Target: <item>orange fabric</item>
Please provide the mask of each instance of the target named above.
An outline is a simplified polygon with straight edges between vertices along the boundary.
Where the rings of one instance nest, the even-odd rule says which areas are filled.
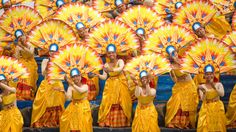
[[[131,124],[128,121],[128,120],[123,111],[121,106],[118,104],[113,104],[111,107],[110,111],[107,116],[105,120],[105,122],[100,122],[99,125],[102,126],[118,127],[123,127],[128,126]]]

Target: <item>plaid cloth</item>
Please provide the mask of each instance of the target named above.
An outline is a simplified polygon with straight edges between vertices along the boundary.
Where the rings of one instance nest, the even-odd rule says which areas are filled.
[[[32,127],[38,128],[47,127],[59,127],[59,120],[62,114],[62,110],[61,106],[56,106],[54,107],[50,107],[46,108],[46,111],[45,112],[39,120],[32,125]]]
[[[227,128],[236,128],[236,121],[235,121],[229,125],[227,125]]]
[[[101,126],[117,127],[123,127],[130,126],[130,122],[128,122],[128,120],[123,111],[121,106],[118,104],[113,104],[111,107],[111,109],[107,116],[106,120],[104,121],[106,122],[102,122],[98,124]]]
[[[31,91],[33,91],[33,87],[21,82],[18,82],[17,85],[16,92],[17,100],[32,100],[34,96],[34,93]]]
[[[176,127],[181,129],[192,128],[189,116],[189,112],[187,111],[182,111],[182,109],[179,109],[169,125],[167,126],[170,127]]]
[[[90,101],[91,100],[95,100],[97,95],[97,92],[96,87],[93,81],[93,80],[88,79],[86,82],[86,83],[88,86],[89,87],[87,99]]]

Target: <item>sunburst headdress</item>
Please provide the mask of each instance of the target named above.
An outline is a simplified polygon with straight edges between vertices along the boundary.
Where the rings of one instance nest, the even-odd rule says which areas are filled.
[[[42,21],[42,19],[40,15],[33,9],[27,6],[14,6],[16,7],[12,7],[5,12],[4,13],[0,19],[0,38],[1,46],[5,46],[9,44],[13,44],[13,42],[17,40],[20,36],[25,35],[27,35],[30,30],[31,32],[31,29]]]
[[[136,79],[139,79],[143,77],[148,75],[149,74],[154,76],[158,76],[165,73],[169,72],[171,70],[169,61],[162,55],[160,54],[150,54],[148,55],[142,55],[134,58],[129,62],[126,65],[124,71],[125,71],[135,76]]]
[[[230,32],[223,37],[222,41],[230,47],[235,54],[236,52],[236,31],[231,31],[233,32]]]
[[[80,75],[85,76],[90,72],[94,72],[100,70],[102,67],[102,62],[100,57],[95,51],[90,48],[86,47],[82,45],[68,45],[61,49],[60,51],[53,55],[49,64],[49,80],[64,80],[64,78],[65,76],[70,77],[72,77],[76,75]]]
[[[150,34],[148,39],[146,41],[143,48],[142,47],[143,51],[144,54],[157,53],[162,54],[166,56],[170,55],[174,50],[178,52],[180,49],[191,42],[193,42],[195,39],[194,33],[181,26],[174,24],[166,24],[160,27],[151,34]]]
[[[122,55],[127,52],[125,51],[134,50],[140,47],[136,36],[134,32],[126,25],[125,24],[118,21],[107,21],[103,23],[102,23],[96,27],[95,28],[89,35],[88,39],[86,40],[86,44],[90,46],[90,47],[94,49],[100,54],[106,54],[107,49],[108,50],[112,50],[115,51],[120,55]]]
[[[0,56],[0,81],[2,80],[6,80],[11,81],[9,80],[13,80],[17,79],[15,80],[26,78],[28,77],[28,73],[26,68],[20,63],[16,59],[9,57],[4,56]]]
[[[49,21],[45,21],[35,27],[30,33],[27,39],[27,43],[30,44],[34,45],[35,47],[49,51],[55,52],[59,50],[59,48],[65,45],[70,44],[75,44],[76,42],[76,36],[71,27],[62,21],[60,20],[47,20]]]
[[[14,5],[21,4],[19,3],[25,2],[30,0],[1,0],[0,5],[0,9],[4,8],[2,9],[7,8],[8,8]]]
[[[232,13],[233,13],[236,7],[236,1],[234,0],[210,0],[221,13],[225,15]]]
[[[216,8],[214,6],[211,2],[202,0],[195,0],[197,1],[186,2],[181,8],[181,9],[176,12],[173,17],[173,22],[180,25],[187,27],[188,29],[192,29],[194,31],[201,27],[205,27],[210,21],[214,16],[219,15]]]
[[[179,9],[186,1],[190,1],[188,0],[158,0],[158,1],[154,3],[153,9],[159,14],[162,16],[162,17],[171,19],[173,17],[172,14],[176,12],[178,8]]]
[[[121,14],[118,19],[123,22],[130,26],[135,32],[136,30],[136,34],[141,35],[147,35],[151,33],[154,29],[164,24],[164,20],[162,20],[162,19],[155,11],[150,8],[143,6],[134,6]]]
[[[79,29],[84,28],[89,29],[93,27],[97,24],[102,22],[106,20],[101,16],[101,15],[99,12],[88,6],[82,4],[76,3],[70,3],[72,4],[68,4],[62,7],[56,12],[55,17],[57,19],[59,19],[65,22],[72,27],[75,32],[78,32]]]
[[[234,55],[227,45],[226,45],[222,42],[216,39],[212,38],[208,38],[206,39],[202,39],[198,41],[194,44],[191,47],[186,53],[184,57],[182,67],[183,71],[196,74],[208,72],[222,73],[233,69],[236,68],[236,62],[234,59]]]
[[[51,17],[52,17],[53,14],[61,7],[68,3],[73,2],[73,0],[35,0],[35,9],[42,15],[43,19],[47,19]]]
[[[125,4],[127,4],[129,0],[95,0],[93,6],[94,4],[94,8],[101,13],[107,12],[111,11],[115,9],[120,5]]]

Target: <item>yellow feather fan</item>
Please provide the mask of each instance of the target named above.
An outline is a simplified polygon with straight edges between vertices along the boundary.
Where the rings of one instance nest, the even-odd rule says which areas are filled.
[[[186,2],[190,0],[157,0],[154,5],[153,8],[157,13],[162,15],[162,16],[166,17],[166,15],[175,13],[177,10],[178,9]]]
[[[235,31],[236,29],[236,12],[234,12],[232,19],[232,30]]]
[[[56,12],[55,17],[57,19],[59,19],[65,22],[72,27],[75,32],[78,32],[79,29],[84,27],[88,29],[89,29],[102,22],[106,20],[101,16],[101,15],[99,12],[88,6],[82,4],[76,3],[70,3],[72,4],[68,4],[62,7]]]
[[[51,17],[52,17],[52,16],[57,10],[59,8],[72,1],[73,0],[35,0],[35,9],[42,15],[43,19],[47,19]]]
[[[14,6],[16,7],[12,7],[4,13],[0,19],[0,38],[1,46],[4,46],[12,44],[17,38],[24,34],[27,35],[30,30],[31,32],[31,29],[42,21],[42,19],[40,15],[33,9],[27,6]]]
[[[20,63],[19,62],[17,59],[9,57],[4,56],[0,56],[0,80],[7,79],[5,80],[11,81],[9,80],[20,79],[26,78],[28,77],[28,73],[26,68]]]
[[[49,66],[49,79],[52,80],[64,80],[65,75],[66,76],[69,77],[75,72],[77,72],[83,76],[85,76],[90,72],[95,72],[101,69],[102,69],[102,61],[100,57],[95,51],[88,47],[86,47],[82,45],[67,45],[53,56],[50,61]]]
[[[202,0],[194,0],[196,1],[186,2],[181,8],[181,9],[176,12],[173,17],[173,22],[180,25],[187,27],[188,29],[192,29],[196,28],[194,27],[195,25],[194,24],[198,22],[199,23],[204,27],[205,25],[209,23],[212,18],[219,15],[216,8],[214,6],[211,2]]]
[[[2,0],[0,3],[0,9],[4,8],[8,8],[14,5],[21,4],[19,3],[30,1],[28,0]]]
[[[222,40],[222,41],[230,47],[235,54],[236,52],[236,31],[233,31],[231,32],[226,35],[225,36]]]
[[[186,53],[183,59],[183,63],[182,65],[183,71],[196,74],[200,73],[204,73],[204,72],[209,70],[214,72],[217,73],[221,73],[226,72],[235,68],[236,68],[236,62],[234,59],[234,55],[227,45],[226,46],[223,42],[213,38],[206,38],[208,39],[203,39],[199,40],[194,44],[191,47]]]
[[[56,49],[57,47],[57,50],[61,47],[68,44],[75,44],[76,42],[76,36],[71,27],[62,21],[60,20],[47,20],[49,21],[45,21],[38,25],[30,32],[28,37],[27,40],[27,44],[31,44],[35,46],[36,47],[46,50],[50,50],[50,46],[52,49],[54,44]]]
[[[120,4],[124,3],[126,4],[130,1],[128,0],[94,0],[94,3],[93,4],[95,9],[101,13],[108,12],[113,10],[117,8],[116,7]]]
[[[133,75],[138,79],[140,78],[140,76],[142,77],[143,72],[147,74],[147,73],[152,75],[154,76],[158,76],[165,73],[169,72],[171,70],[169,61],[162,55],[160,54],[150,54],[148,55],[142,55],[132,59],[131,61],[127,63],[124,69],[124,71],[125,71]]]
[[[166,24],[160,27],[151,34],[150,34],[148,39],[145,42],[143,49],[144,54],[157,53],[167,56],[174,50],[178,51],[182,48],[195,40],[195,38],[194,33],[193,33],[185,28],[175,24]]]
[[[214,5],[222,14],[226,15],[234,12],[235,8],[234,6],[236,6],[235,0],[210,0]]]
[[[161,18],[155,11],[150,8],[148,8],[144,6],[134,6],[123,13],[118,17],[118,21],[119,20],[125,23],[131,27],[137,34],[144,35],[148,35],[156,28],[164,24],[164,19]]]
[[[138,48],[139,48],[139,43],[135,34],[127,25],[118,21],[107,21],[103,23],[102,23],[96,27],[94,29],[89,35],[88,39],[86,39],[86,44],[97,51],[100,54],[106,54],[106,49],[109,44],[112,44],[116,46],[117,52],[120,55],[124,55],[122,54],[127,52],[125,51],[134,50]]]

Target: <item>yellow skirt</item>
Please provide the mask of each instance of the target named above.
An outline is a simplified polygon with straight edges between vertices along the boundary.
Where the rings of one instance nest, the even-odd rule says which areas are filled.
[[[227,120],[227,125],[232,128],[236,128],[236,85],[235,85],[231,93],[228,106],[226,114]]]
[[[60,121],[60,132],[66,132],[80,130],[80,132],[92,132],[93,130],[92,123],[93,121],[91,113],[90,105],[88,101],[89,100],[84,100],[77,102],[72,101],[66,109],[62,115]]]
[[[122,108],[122,109],[128,120],[130,123],[131,118],[132,104],[131,98],[129,93],[127,85],[127,81],[124,75],[122,74],[118,75],[120,76],[110,77],[106,80],[106,81],[103,93],[102,101],[100,105],[98,117],[98,123],[105,122],[107,116],[110,111],[113,104],[119,104]]]
[[[50,83],[46,80],[43,80],[40,85],[36,95],[36,97],[33,103],[33,108],[32,112],[31,125],[32,125],[36,122],[38,122],[41,117],[45,114],[47,108],[53,107],[57,107],[57,106],[61,107],[61,110],[64,111],[64,109],[65,97],[64,92],[57,91],[52,88],[59,88],[63,90],[64,88],[64,87],[61,81],[54,82],[53,84],[48,84]],[[50,124],[50,119],[44,119],[42,120],[49,121]],[[47,118],[51,118],[53,117],[49,117]],[[59,117],[58,120],[59,122]],[[46,122],[45,124],[47,124]],[[45,125],[44,127],[46,127]]]
[[[219,100],[219,101],[207,103],[204,101],[201,107],[199,114],[197,130],[199,132],[215,131],[226,132],[226,119],[225,115],[224,106],[222,102],[222,101]]]
[[[167,125],[170,123],[177,113],[179,109],[186,112],[186,111],[191,113],[189,115],[191,126],[195,127],[196,115],[197,107],[198,103],[198,99],[197,88],[194,83],[193,80],[189,80],[191,81],[186,81],[182,82],[180,81],[175,83],[175,84],[172,89],[172,95],[170,99],[168,100],[167,105],[165,121],[166,126]]]
[[[212,34],[214,34],[215,37],[219,39],[222,39],[223,36],[229,32],[232,31],[230,24],[226,21],[225,16],[217,16],[219,17],[214,17],[210,22],[210,23],[205,26],[206,31]]]
[[[13,107],[5,110],[0,111],[0,132],[22,132],[23,124],[23,118],[21,114],[21,113],[17,107]]]
[[[148,106],[142,106],[138,104],[137,108],[136,109],[134,118],[132,126],[132,132],[160,132],[160,129],[158,125],[158,114],[154,105],[152,104]]]

